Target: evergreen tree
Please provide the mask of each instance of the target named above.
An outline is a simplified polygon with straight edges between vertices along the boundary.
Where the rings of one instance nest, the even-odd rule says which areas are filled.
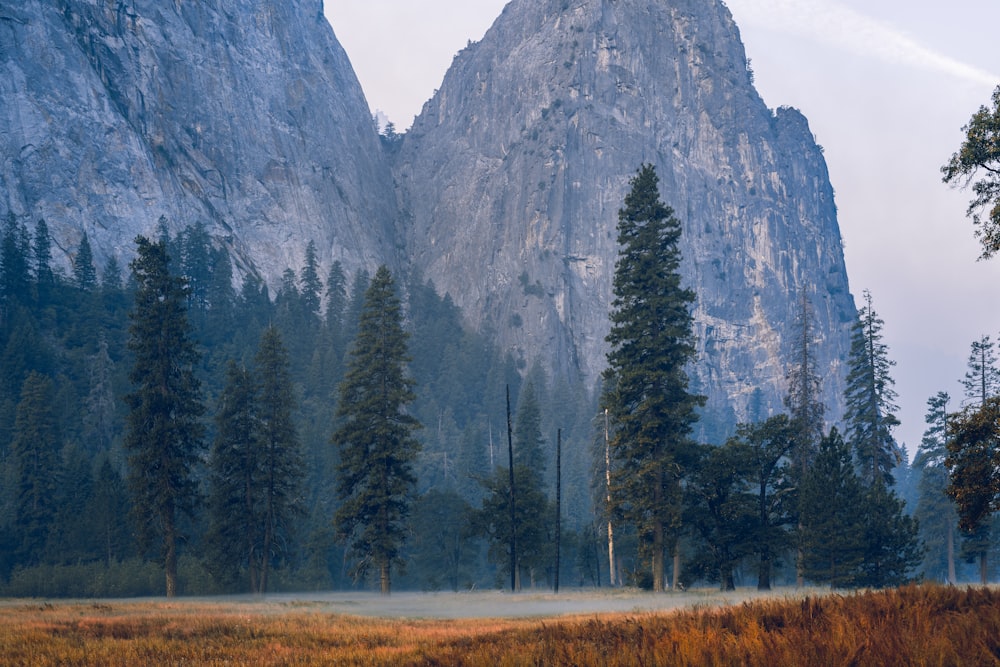
[[[784,401],[796,430],[796,434],[792,456],[795,466],[794,471],[800,480],[805,474],[823,433],[825,407],[821,400],[821,379],[816,368],[814,332],[814,315],[804,287],[800,295],[800,306],[798,328],[796,335],[794,364],[787,375],[788,393]]]
[[[130,265],[136,287],[134,306],[130,313],[129,348],[135,358],[129,377],[134,390],[125,397],[129,410],[124,445],[129,454],[129,487],[141,545],[148,549],[156,538],[160,544],[160,556],[164,565],[168,598],[176,595],[178,547],[183,538],[179,515],[191,512],[198,498],[198,488],[194,470],[200,460],[204,428],[199,419],[204,411],[199,381],[194,373],[198,358],[185,311],[187,292],[184,280],[170,274],[166,245],[162,240],[154,243],[139,235],[136,240],[137,256]]]
[[[891,485],[894,481],[892,470],[900,460],[900,451],[892,435],[892,429],[900,423],[894,414],[896,394],[890,370],[896,363],[888,358],[888,348],[882,340],[883,321],[873,309],[871,293],[865,289],[864,302],[852,331],[849,368],[845,393],[847,433],[849,443],[856,455],[861,475],[868,487],[880,481]]]
[[[59,456],[60,440],[57,426],[52,412],[53,396],[52,382],[45,376],[32,372],[26,377],[17,408],[11,449],[17,472],[17,498],[15,510],[14,527],[17,537],[16,547],[17,561],[24,565],[36,565],[40,563],[57,513],[57,489],[60,466]]]
[[[997,365],[997,357],[995,351],[995,345],[988,335],[984,335],[979,340],[972,342],[968,364],[968,369],[961,382],[965,391],[965,398],[974,405],[983,405],[989,397],[1000,394],[1000,369]]]
[[[132,554],[130,531],[121,518],[129,513],[128,496],[123,484],[121,476],[111,463],[107,456],[103,456],[94,481],[93,490],[87,512],[94,531],[92,538],[96,541],[97,551],[107,567]]]
[[[922,538],[927,548],[924,571],[938,580],[956,584],[955,557],[955,538],[958,518],[954,505],[945,493],[948,482],[948,472],[944,462],[947,456],[947,408],[950,396],[943,391],[928,399],[925,419],[927,426],[913,464],[919,475],[918,489],[919,495],[914,514],[919,523]]]
[[[227,584],[235,582],[243,571],[247,572],[251,592],[260,593],[262,551],[260,536],[264,513],[260,491],[263,464],[259,437],[258,390],[251,371],[230,360],[226,370],[226,382],[218,400],[218,410],[215,416],[216,432],[209,460],[210,488],[208,507],[210,517],[207,541],[210,568],[218,579]]]
[[[79,289],[85,292],[91,292],[97,289],[98,284],[96,271],[91,247],[88,236],[84,232],[77,253],[73,260],[73,278],[75,286]]]
[[[15,303],[28,304],[30,294],[31,274],[29,266],[30,238],[26,227],[17,220],[13,213],[9,213],[4,226],[2,244],[0,248],[0,294],[8,304]]]
[[[323,285],[319,275],[319,268],[316,245],[314,241],[310,240],[305,248],[305,262],[301,272],[300,287],[303,309],[310,320],[318,318],[321,312],[320,308],[323,289]]]
[[[526,577],[534,587],[539,575],[550,567],[552,552],[551,504],[544,490],[545,463],[541,430],[541,413],[533,382],[529,381],[520,392],[513,430],[514,484],[516,495],[514,523],[512,528],[509,506],[510,502],[510,469],[496,467],[492,476],[482,482],[484,493],[482,507],[473,518],[472,524],[476,533],[486,538],[489,544],[489,556],[491,561],[499,565],[499,574],[510,574],[511,568],[509,546],[512,529],[516,531],[517,558],[518,570],[515,577],[515,589]]]
[[[905,513],[903,501],[885,484],[877,483],[867,489],[862,500],[864,511],[862,516],[863,542],[864,546],[862,560],[854,585],[858,586],[880,588],[901,585],[911,580],[910,574],[920,563],[923,557],[923,548],[918,538],[918,527],[915,521]]]
[[[339,536],[350,543],[352,553],[359,558],[355,571],[359,577],[373,568],[378,571],[382,594],[389,594],[391,587],[390,568],[398,562],[415,478],[411,467],[421,447],[413,434],[419,423],[403,409],[414,400],[413,381],[406,375],[407,335],[402,327],[401,306],[390,271],[382,265],[367,289],[346,376],[341,386],[337,413],[342,422],[332,438],[340,453],[337,488],[341,504],[334,517]]]
[[[260,453],[262,467],[261,494],[264,513],[261,528],[261,558],[259,594],[267,590],[270,561],[282,557],[293,535],[295,519],[304,514],[301,486],[304,474],[302,456],[296,427],[293,418],[295,402],[287,352],[276,329],[270,326],[264,332],[254,360],[254,365],[259,384],[258,406]]]
[[[690,435],[697,417],[696,409],[705,399],[689,392],[686,367],[695,354],[690,307],[696,294],[681,286],[679,241],[682,229],[672,210],[660,201],[655,170],[651,165],[644,165],[633,179],[618,221],[619,254],[613,283],[614,295],[608,356],[603,403],[608,410],[614,429],[611,448],[612,466],[611,498],[614,512],[636,527],[651,563],[654,590],[665,590],[664,553],[675,541],[680,522],[682,481],[694,457],[694,445]]]
[[[855,471],[850,450],[837,430],[833,429],[821,442],[816,458],[804,480],[801,489],[800,509],[802,524],[799,535],[803,553],[802,563],[804,576],[815,583],[828,584],[835,588],[855,586],[864,557],[863,497],[864,489]]]
[[[39,305],[46,305],[50,302],[55,284],[55,277],[51,267],[51,239],[47,224],[41,217],[36,224],[32,250],[33,258],[33,271]]]

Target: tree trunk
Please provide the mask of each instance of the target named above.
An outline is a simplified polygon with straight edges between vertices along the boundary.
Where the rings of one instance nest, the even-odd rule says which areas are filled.
[[[665,591],[664,536],[663,526],[659,521],[655,521],[653,531],[652,562],[653,590],[657,592]]]
[[[163,540],[164,538],[164,560],[166,595],[169,598],[175,598],[177,591],[177,555],[176,546],[177,538],[173,515],[169,512],[163,517],[164,521]]]
[[[555,556],[554,589],[555,594],[559,592],[561,532],[561,429],[557,429],[556,477],[556,492],[555,511],[556,515],[555,530]]]
[[[380,591],[383,596],[389,596],[391,591],[390,572],[390,567],[388,559],[382,559],[380,566]]]
[[[608,411],[606,407],[605,412],[605,447],[606,479],[608,522],[608,545],[609,567],[609,585],[612,587],[617,587],[615,550],[614,545],[614,535],[611,517],[611,480]]]
[[[954,534],[951,522],[948,523],[947,538],[947,583],[954,585],[957,580],[955,567],[954,550]]]
[[[510,520],[511,524],[509,540],[510,544],[511,590],[515,592],[520,590],[520,581],[517,552],[516,535],[517,531],[516,518],[516,505],[515,482],[514,464],[512,440],[512,426],[509,384],[506,388],[506,409],[508,449],[510,497]]]
[[[679,541],[675,544],[673,554],[673,575],[672,590],[677,591],[681,591],[681,583],[680,579],[681,569],[681,561]]]
[[[757,589],[763,591],[771,590],[770,576],[771,572],[771,558],[769,549],[766,549],[761,552],[758,573],[758,580]]]
[[[985,586],[988,584],[988,554],[985,549],[980,552],[980,576],[981,584]]]

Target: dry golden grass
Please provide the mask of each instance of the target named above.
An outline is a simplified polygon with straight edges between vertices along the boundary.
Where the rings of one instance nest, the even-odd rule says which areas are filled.
[[[1000,665],[1000,593],[993,590],[926,586],[890,591],[810,597],[799,600],[757,600],[719,609],[538,619],[407,620],[363,618],[326,613],[310,605],[262,603],[216,604],[198,602],[85,604],[10,603],[0,607],[0,663],[7,665],[135,665],[154,664],[237,665],[881,665]]]

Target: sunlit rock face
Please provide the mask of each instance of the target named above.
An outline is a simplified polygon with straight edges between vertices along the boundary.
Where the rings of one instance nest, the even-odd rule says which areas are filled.
[[[45,217],[65,265],[86,231],[100,263],[111,253],[128,260],[137,233],[152,234],[162,215],[172,232],[201,221],[218,243],[229,247],[240,269],[258,271],[273,283],[286,267],[299,268],[307,241],[315,241],[324,265],[338,258],[350,269],[395,259],[394,218],[391,177],[365,99],[350,64],[323,15],[321,0],[183,0],[21,0],[0,4],[0,216],[12,212],[30,222]]]
[[[642,162],[656,165],[663,197],[683,223],[684,276],[698,296],[695,314],[699,356],[692,385],[708,396],[706,433],[721,433],[734,423],[781,410],[803,289],[815,313],[815,349],[831,418],[841,411],[840,385],[854,307],[849,291],[832,189],[822,153],[801,113],[790,109],[769,110],[755,91],[736,25],[722,2],[711,0],[513,0],[483,39],[458,53],[442,85],[408,132],[395,166],[404,210],[408,211],[407,248],[412,262],[460,305],[474,326],[495,331],[500,342],[528,364],[538,359],[555,371],[578,370],[594,383],[604,367],[612,280],[617,251],[615,224],[630,178]]]

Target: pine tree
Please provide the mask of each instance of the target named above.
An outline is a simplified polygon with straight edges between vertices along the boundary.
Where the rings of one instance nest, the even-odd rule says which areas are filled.
[[[995,350],[995,345],[988,335],[984,335],[979,340],[972,342],[968,364],[968,369],[961,382],[965,391],[965,397],[972,405],[983,405],[989,397],[1000,394],[1000,371]]]
[[[787,376],[788,390],[785,403],[796,431],[795,447],[792,456],[795,463],[794,471],[800,479],[805,475],[808,465],[823,434],[825,407],[820,398],[821,379],[817,371],[815,354],[813,313],[804,287],[800,295],[800,306],[798,328],[795,342],[794,363]]]
[[[262,486],[260,490],[264,512],[261,528],[261,561],[259,594],[267,590],[270,561],[281,557],[294,533],[294,522],[304,511],[301,486],[304,475],[302,456],[296,427],[293,418],[295,406],[288,356],[277,329],[268,326],[263,335],[253,362],[259,384],[258,408],[260,451],[262,467]]]
[[[873,309],[871,293],[865,289],[864,302],[852,332],[849,368],[845,393],[847,433],[848,440],[856,456],[862,477],[868,487],[880,481],[890,485],[894,482],[892,470],[900,461],[899,448],[892,435],[892,429],[900,423],[893,412],[898,409],[895,404],[896,394],[890,370],[896,363],[888,358],[888,348],[882,340],[883,321]]]
[[[50,301],[55,283],[55,276],[51,267],[51,239],[47,224],[41,217],[36,224],[32,250],[33,258],[33,270],[39,306],[47,305]]]
[[[612,472],[611,497],[614,511],[636,527],[651,563],[654,590],[665,590],[664,553],[675,539],[680,522],[682,481],[694,457],[694,445],[690,435],[697,417],[696,409],[705,399],[689,392],[686,367],[695,354],[690,307],[696,294],[681,286],[679,241],[682,229],[672,210],[661,202],[654,167],[645,164],[633,179],[618,221],[619,254],[613,283],[614,295],[608,357],[603,405],[608,409],[614,431],[611,444]]]
[[[200,419],[204,411],[199,381],[193,373],[199,357],[192,339],[185,309],[187,291],[183,279],[171,275],[166,245],[162,240],[154,243],[141,236],[136,238],[137,256],[130,265],[136,287],[134,306],[130,313],[129,348],[135,358],[129,377],[134,390],[125,397],[129,410],[124,444],[129,456],[129,485],[140,545],[148,550],[157,539],[165,572],[167,597],[176,596],[178,545],[184,537],[179,520],[182,513],[191,513],[199,496],[194,470],[200,461],[204,429]]]
[[[952,584],[956,583],[955,560],[955,538],[958,518],[954,505],[945,493],[948,482],[948,472],[944,462],[947,456],[947,408],[950,398],[947,392],[943,391],[928,399],[925,419],[927,427],[914,460],[914,468],[919,472],[918,499],[914,514],[919,523],[922,538],[927,547],[924,570],[939,580]]]
[[[76,287],[85,292],[91,292],[97,289],[98,284],[96,271],[91,247],[88,236],[84,232],[77,253],[73,260],[73,280]]]
[[[401,306],[390,271],[382,265],[366,291],[355,340],[351,350],[347,374],[341,386],[337,415],[343,421],[331,439],[340,452],[337,489],[341,504],[334,517],[339,536],[350,544],[352,553],[359,559],[354,573],[361,577],[373,568],[378,572],[382,594],[389,594],[391,587],[391,569],[398,561],[415,480],[412,466],[421,446],[412,433],[420,424],[405,412],[405,406],[414,400],[413,381],[407,376],[405,366],[408,361],[407,335],[402,326]]]
[[[29,302],[31,279],[31,274],[29,266],[30,244],[30,237],[26,227],[18,221],[14,213],[9,213],[4,225],[2,243],[0,247],[0,294],[8,304],[17,303],[25,304]]]
[[[805,578],[819,584],[828,584],[835,588],[851,587],[856,583],[864,557],[863,497],[864,489],[854,467],[850,449],[834,428],[821,442],[816,458],[804,480],[801,489],[800,509],[802,521],[799,537],[803,552],[802,565]]]
[[[251,592],[260,593],[262,549],[260,536],[263,513],[260,489],[263,466],[259,441],[258,389],[250,370],[230,360],[226,370],[226,382],[218,400],[218,410],[215,416],[216,432],[209,460],[210,484],[208,507],[210,518],[206,541],[210,568],[218,579],[228,584],[235,582],[243,571],[247,572]]]
[[[301,271],[300,284],[300,292],[304,311],[311,322],[320,316],[321,297],[323,292],[323,285],[319,275],[319,268],[316,245],[314,241],[310,240],[305,248],[305,262]]]
[[[513,431],[514,486],[516,493],[514,524],[518,570],[515,574],[515,589],[526,575],[533,587],[539,574],[549,567],[552,552],[551,505],[544,489],[545,462],[544,458],[540,408],[533,381],[525,384],[520,393]],[[491,561],[499,565],[500,574],[511,573],[511,559],[509,545],[512,528],[509,506],[510,500],[510,469],[497,467],[491,476],[482,482],[484,493],[482,507],[476,514],[472,523],[476,533],[486,538],[489,544],[489,556]]]
[[[17,408],[11,449],[17,472],[17,497],[14,520],[17,541],[16,552],[18,561],[24,565],[36,565],[42,561],[45,549],[57,512],[57,493],[60,439],[56,422],[52,412],[53,392],[51,379],[32,371],[25,380]]]

